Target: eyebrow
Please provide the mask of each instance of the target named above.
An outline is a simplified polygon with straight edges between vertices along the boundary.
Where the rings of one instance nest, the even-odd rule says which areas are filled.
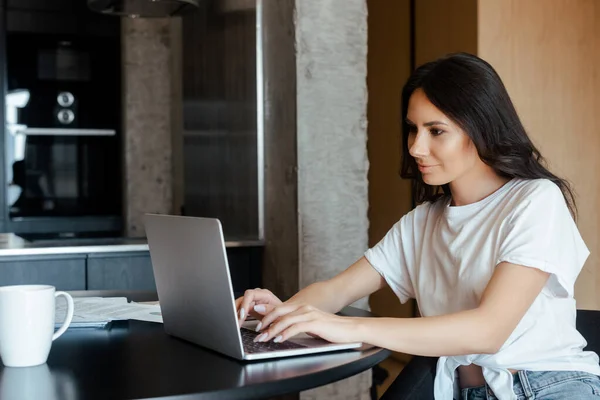
[[[428,127],[436,125],[443,125],[447,126],[449,125],[441,121],[430,121],[425,123],[424,122],[423,126]],[[409,125],[417,125],[415,124],[407,118],[406,117],[405,122]]]

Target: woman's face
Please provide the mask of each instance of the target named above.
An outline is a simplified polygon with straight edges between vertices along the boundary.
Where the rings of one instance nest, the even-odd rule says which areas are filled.
[[[415,158],[424,182],[429,185],[440,185],[447,184],[460,178],[484,165],[478,156],[476,148],[468,135],[429,101],[422,89],[418,89],[410,97],[406,119],[409,129],[408,145],[410,155]]]

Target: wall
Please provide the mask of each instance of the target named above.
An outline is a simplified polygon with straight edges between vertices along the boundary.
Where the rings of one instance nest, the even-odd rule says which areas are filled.
[[[393,2],[384,2],[377,0],[368,0],[368,43],[367,66],[368,105],[367,109],[368,125],[368,140],[367,144],[369,161],[368,179],[369,183],[369,246],[375,245],[400,218],[412,208],[411,181],[399,177],[401,153],[401,88],[411,73],[410,0],[400,0]],[[414,300],[402,306],[398,298],[388,286],[370,296],[369,303],[373,312],[380,316],[410,317],[414,315]],[[395,357],[408,362],[408,356],[396,354]]]
[[[259,238],[261,233],[259,210],[259,168],[257,122],[257,79],[256,8],[230,9],[234,6],[243,6],[247,2],[202,2],[196,11],[182,17],[182,78],[185,83],[182,88],[183,144],[183,202],[186,215],[219,218],[226,239]]]
[[[478,27],[477,12],[477,0],[415,0],[414,5],[415,33],[414,37],[415,55],[415,67],[450,52],[463,51],[475,54],[477,50],[477,31]],[[488,0],[492,2],[502,1],[504,0]]]
[[[576,190],[579,212],[578,226],[591,253],[577,282],[575,290],[578,308],[600,309],[600,274],[598,270],[600,243],[600,188],[598,151],[600,147],[600,136],[597,131],[597,115],[600,108],[600,77],[596,71],[600,60],[600,2],[585,0],[497,0],[479,2],[479,55],[491,63],[501,76],[532,139],[547,159],[550,169],[557,174],[570,180]]]
[[[600,214],[597,210],[600,198],[599,163],[596,152],[600,145],[600,136],[596,133],[594,117],[600,105],[600,81],[594,67],[600,60],[600,28],[596,22],[600,19],[600,3],[588,0],[462,0],[452,3],[442,0],[421,0],[416,3],[416,42],[417,65],[452,51],[466,51],[477,54],[492,64],[501,76],[530,136],[547,160],[549,168],[557,174],[571,181],[578,197],[579,217],[578,226],[591,253],[577,282],[575,294],[579,308],[600,309],[600,275],[597,268],[600,248]]]
[[[172,155],[171,160],[172,176],[171,180],[172,186],[172,212],[179,215],[184,203],[184,174],[183,151],[183,74],[174,72],[182,70],[183,56],[183,42],[182,21],[182,17],[173,17],[170,21],[169,47],[171,55],[170,71],[171,93],[170,111],[171,134],[171,145]]]
[[[300,288],[298,231],[297,143],[296,136],[297,126],[295,21],[295,0],[263,1],[259,11],[261,26],[262,51],[264,83],[264,137],[265,239],[263,274],[263,285],[285,300],[294,295]]]

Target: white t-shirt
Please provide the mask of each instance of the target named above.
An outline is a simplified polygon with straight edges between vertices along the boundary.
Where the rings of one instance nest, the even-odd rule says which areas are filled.
[[[434,395],[437,400],[453,399],[455,371],[459,365],[475,364],[482,367],[485,380],[499,399],[517,399],[512,389],[513,376],[508,369],[540,371],[553,370],[577,370],[600,375],[599,359],[595,353],[581,350],[588,344],[575,328],[576,304],[573,294],[575,281],[589,253],[570,214],[559,187],[547,179],[526,180],[513,179],[488,197],[475,203],[463,206],[450,206],[448,199],[419,205],[395,224],[381,241],[365,253],[365,257],[382,276],[403,303],[410,298],[416,299],[422,315],[426,317],[452,313],[476,308],[496,266],[502,261],[535,268],[552,274],[547,284],[498,353],[490,355],[480,354],[440,357],[434,384]]]

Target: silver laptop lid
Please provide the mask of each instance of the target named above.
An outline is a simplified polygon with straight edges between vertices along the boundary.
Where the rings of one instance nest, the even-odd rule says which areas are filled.
[[[222,229],[220,221],[216,219],[150,214],[145,215],[145,227],[165,329],[167,333],[239,359],[243,359],[243,348],[237,320],[235,305]]]

